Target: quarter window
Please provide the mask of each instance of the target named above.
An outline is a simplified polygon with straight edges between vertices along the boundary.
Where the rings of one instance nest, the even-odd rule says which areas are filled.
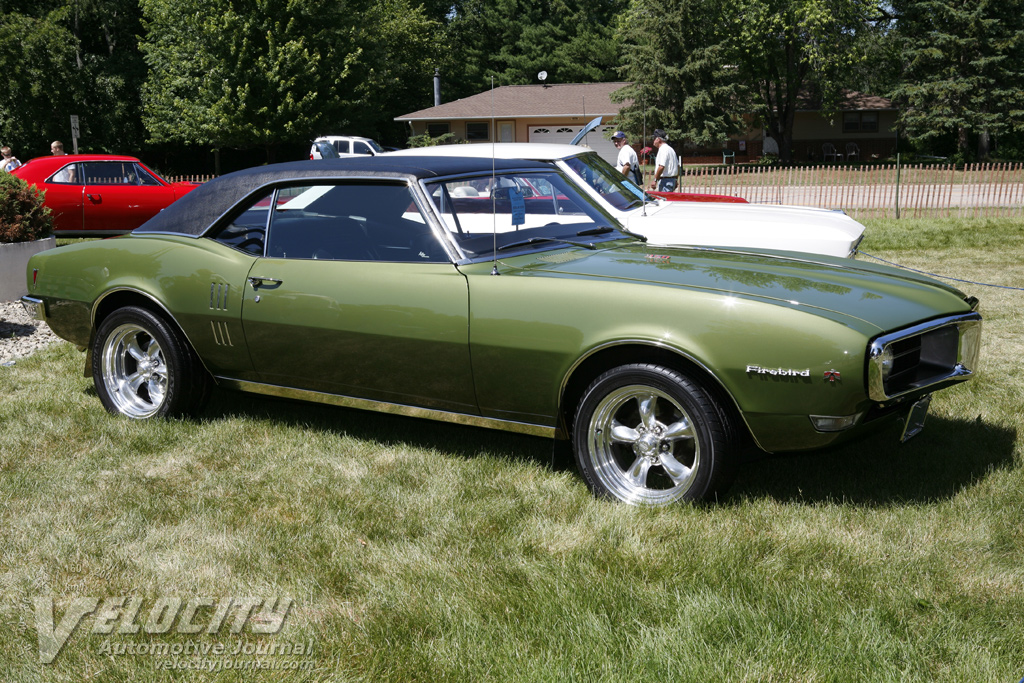
[[[267,191],[257,196],[255,200],[235,213],[233,217],[214,237],[216,241],[255,256],[263,256],[266,232],[273,195],[273,191]]]
[[[82,176],[83,178],[79,163],[65,165],[46,182],[61,184],[65,184],[82,185]]]

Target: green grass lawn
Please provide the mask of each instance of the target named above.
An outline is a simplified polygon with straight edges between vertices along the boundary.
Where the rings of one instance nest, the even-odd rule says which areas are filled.
[[[83,369],[83,355],[61,344],[0,372],[0,681],[284,680],[291,681],[1019,681],[1024,674],[1024,341],[1024,291],[959,284],[981,299],[985,323],[982,371],[974,381],[937,394],[924,433],[900,447],[896,427],[835,450],[762,459],[743,468],[728,496],[719,505],[641,509],[593,499],[572,468],[568,450],[543,439],[217,391],[202,420],[136,423],[105,414]],[[102,621],[87,615],[52,664],[41,664],[33,598],[53,596],[57,624],[76,598],[142,598],[141,625],[160,598],[289,597],[295,602],[278,634],[252,633],[253,620],[236,635],[226,625],[215,633],[99,634]],[[871,221],[864,251],[920,269],[972,281],[1024,287],[1024,224],[1005,220],[951,221]],[[157,668],[168,657],[110,651],[111,644],[261,646],[312,643],[309,654],[253,658],[306,670],[216,672]],[[203,606],[191,623],[210,624],[216,607]]]

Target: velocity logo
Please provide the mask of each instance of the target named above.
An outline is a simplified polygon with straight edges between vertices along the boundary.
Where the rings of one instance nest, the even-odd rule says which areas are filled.
[[[33,599],[39,647],[40,664],[52,663],[72,634],[88,615],[93,615],[91,633],[95,635],[158,634],[173,632],[181,634],[218,634],[226,623],[231,634],[239,634],[248,624],[248,631],[255,634],[274,634],[280,631],[293,603],[292,598],[193,598],[186,601],[180,598],[159,598],[146,611],[143,598],[131,597],[106,598],[82,597],[72,600],[57,624],[54,617],[54,602],[52,597],[38,597]]]

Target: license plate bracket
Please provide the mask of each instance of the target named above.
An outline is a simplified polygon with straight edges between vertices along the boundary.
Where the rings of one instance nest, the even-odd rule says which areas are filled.
[[[903,429],[900,439],[900,443],[904,443],[920,433],[923,429],[932,397],[930,394],[915,402],[908,410]]]

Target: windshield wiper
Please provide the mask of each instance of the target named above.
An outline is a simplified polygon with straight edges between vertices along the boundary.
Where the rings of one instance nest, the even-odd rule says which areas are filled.
[[[583,230],[576,233],[577,237],[596,235],[605,234],[614,231],[614,228],[607,226],[598,226],[592,228]]]
[[[559,238],[549,237],[538,237],[540,236],[527,239],[506,244],[498,247],[498,251],[516,247],[545,242],[558,242],[592,250],[596,249],[595,245],[591,243],[578,242]]]
[[[585,236],[603,234],[617,230],[644,243],[648,241],[645,236],[635,233],[622,226],[615,228],[607,226],[599,226],[597,227],[588,229],[578,232],[576,236]]]

